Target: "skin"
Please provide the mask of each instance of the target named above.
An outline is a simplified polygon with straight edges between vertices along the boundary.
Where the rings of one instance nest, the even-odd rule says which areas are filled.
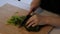
[[[60,16],[45,16],[37,14],[33,16],[27,21],[26,26],[27,24],[27,28],[31,26],[33,27],[40,24],[41,23],[48,24],[56,27],[60,27]],[[34,7],[35,10],[36,9],[40,6],[39,5],[40,0],[33,0],[31,4],[30,11],[31,13]],[[28,26],[28,24],[29,24],[29,25]]]

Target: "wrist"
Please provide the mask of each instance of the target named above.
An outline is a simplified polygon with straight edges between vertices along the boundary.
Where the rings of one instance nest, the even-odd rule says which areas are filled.
[[[46,16],[45,19],[45,24],[50,24],[51,23],[53,18],[49,16]]]
[[[42,16],[42,21],[43,23],[41,24],[49,24],[50,20],[51,19],[47,16]]]

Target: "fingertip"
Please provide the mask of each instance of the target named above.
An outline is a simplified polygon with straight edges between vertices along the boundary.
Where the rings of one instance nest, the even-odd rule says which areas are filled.
[[[33,24],[32,27],[34,27],[38,24]]]
[[[33,28],[35,25],[32,25]]]

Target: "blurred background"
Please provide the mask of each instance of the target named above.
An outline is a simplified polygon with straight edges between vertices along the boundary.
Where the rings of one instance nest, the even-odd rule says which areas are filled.
[[[15,6],[25,9],[29,10],[28,9],[29,7],[31,2],[33,1],[31,0],[19,0],[21,1],[15,0],[0,0],[0,7],[6,4],[7,3]]]

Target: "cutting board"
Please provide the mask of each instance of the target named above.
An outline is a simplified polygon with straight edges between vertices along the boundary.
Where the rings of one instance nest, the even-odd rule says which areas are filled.
[[[16,12],[20,12],[17,14],[20,16],[29,14],[28,13],[28,11],[14,6],[7,4],[2,7],[0,7],[0,33],[3,34],[48,34],[49,32],[53,27],[52,26],[48,26],[44,27],[38,32],[28,32],[24,27],[20,28],[18,28],[18,27],[13,25],[9,25],[7,24],[7,20],[12,16],[16,14]]]

